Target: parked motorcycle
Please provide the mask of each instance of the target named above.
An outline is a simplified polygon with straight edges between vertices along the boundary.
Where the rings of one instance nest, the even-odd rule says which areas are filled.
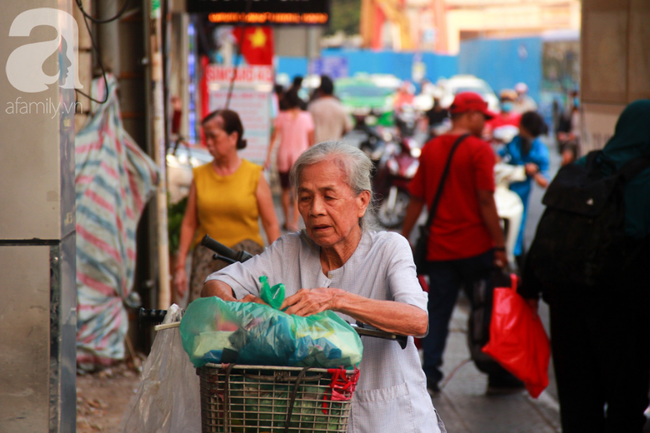
[[[366,115],[361,115],[355,114],[355,119],[356,123],[353,131],[359,140],[359,148],[372,160],[376,168],[385,151],[387,141],[390,141],[392,138],[391,134],[386,131],[380,131],[373,125],[376,123],[376,119],[372,114]]]
[[[495,128],[492,132],[491,139],[490,141],[494,148],[497,149],[502,146],[511,142],[519,133],[519,128],[515,126],[511,125],[506,125]]]
[[[515,182],[526,181],[526,176],[525,167],[512,165],[504,163],[499,163],[495,165],[495,182],[496,186],[494,196],[498,213],[503,227],[505,241],[506,253],[511,268],[514,268],[516,262],[514,256],[514,251],[523,217],[524,206],[519,195],[509,189],[511,183]]]
[[[398,129],[401,136],[404,137],[411,137],[415,134],[418,122],[419,116],[418,112],[413,105],[405,104],[395,111],[395,125]]]
[[[400,137],[396,142],[392,142],[387,145],[384,157],[380,160],[375,177],[374,188],[379,199],[379,206],[377,214],[379,223],[386,228],[397,228],[403,223],[410,198],[409,187],[410,182],[418,170],[421,150],[416,141],[409,137]]]

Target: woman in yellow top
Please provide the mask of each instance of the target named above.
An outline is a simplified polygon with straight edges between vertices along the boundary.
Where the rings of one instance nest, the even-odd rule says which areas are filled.
[[[269,185],[262,174],[262,167],[240,158],[237,151],[247,146],[243,138],[243,126],[237,113],[231,110],[217,110],[205,117],[202,122],[207,147],[214,160],[193,170],[194,179],[191,186],[186,210],[181,227],[180,243],[174,275],[174,286],[179,297],[183,297],[188,288],[185,264],[191,245],[195,246],[192,257],[189,302],[199,297],[205,279],[209,274],[226,266],[226,262],[211,259],[214,252],[197,244],[205,234],[237,251],[245,250],[253,255],[261,253],[264,246],[257,219],[261,218],[269,243],[273,243],[279,236],[280,232]]]

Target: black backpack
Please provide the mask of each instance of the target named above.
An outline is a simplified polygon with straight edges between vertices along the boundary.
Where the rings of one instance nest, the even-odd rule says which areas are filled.
[[[560,169],[543,198],[543,204],[547,207],[540,220],[535,237],[527,257],[524,280],[531,277],[539,282],[554,284],[576,284],[590,286],[611,281],[624,264],[625,227],[625,205],[624,201],[625,183],[650,166],[650,157],[638,157],[628,162],[619,170],[608,176],[601,175],[601,151],[595,151],[588,154],[585,165],[570,164]]]

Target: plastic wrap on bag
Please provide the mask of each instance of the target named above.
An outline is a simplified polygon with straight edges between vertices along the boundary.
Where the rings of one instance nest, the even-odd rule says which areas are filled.
[[[209,363],[232,363],[249,365],[302,366],[326,368],[350,367],[360,364],[363,347],[358,335],[351,326],[330,310],[306,317],[289,315],[266,305],[254,303],[226,302],[216,297],[198,299],[190,304],[182,320],[180,328],[184,348],[196,368]],[[278,285],[273,287],[280,289]]]
[[[131,406],[123,418],[121,429],[124,433],[201,433],[201,425],[199,379],[186,353],[182,348],[181,337],[177,327],[158,331],[149,356],[144,364],[142,380]],[[175,304],[170,307],[163,323],[170,323],[180,321],[183,311]]]

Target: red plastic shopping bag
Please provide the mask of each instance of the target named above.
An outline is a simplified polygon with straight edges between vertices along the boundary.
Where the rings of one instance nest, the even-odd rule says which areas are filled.
[[[494,293],[494,299],[490,330],[490,341],[481,349],[493,358],[507,370],[520,380],[524,382],[529,393],[533,398],[537,398],[548,385],[548,370],[550,358],[550,346],[548,338],[539,317],[520,295],[516,292],[517,282],[517,276],[511,275],[512,287],[508,288],[495,288]]]

